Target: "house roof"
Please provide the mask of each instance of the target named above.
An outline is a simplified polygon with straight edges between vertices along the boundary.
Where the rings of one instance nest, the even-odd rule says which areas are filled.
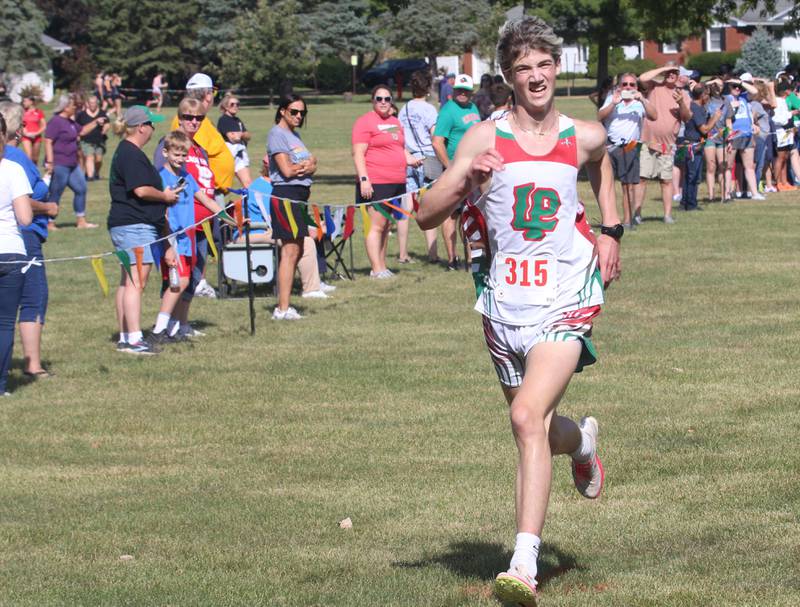
[[[796,3],[791,0],[775,0],[774,5],[774,11],[766,12],[762,3],[755,8],[749,8],[738,15],[733,15],[727,20],[730,25],[741,27],[748,26],[783,26],[785,21]]]
[[[59,54],[62,54],[72,50],[72,47],[45,34],[41,34],[41,39],[44,44],[53,51]]]

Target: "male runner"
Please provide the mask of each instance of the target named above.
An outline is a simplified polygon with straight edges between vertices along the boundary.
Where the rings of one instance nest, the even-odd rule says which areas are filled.
[[[529,606],[535,604],[537,563],[541,535],[550,493],[552,455],[570,454],[575,485],[583,496],[596,499],[603,486],[603,469],[597,454],[597,420],[588,416],[579,424],[555,412],[574,372],[595,361],[591,337],[592,322],[603,302],[603,285],[620,276],[619,243],[623,231],[616,208],[612,167],[605,150],[606,132],[599,123],[573,120],[558,113],[554,104],[554,87],[560,67],[561,39],[538,17],[524,17],[507,23],[500,34],[497,56],[505,78],[513,85],[516,103],[511,113],[499,119],[475,124],[464,137],[449,168],[426,195],[417,217],[420,227],[427,230],[439,224],[476,188],[481,194],[475,205],[484,218],[491,266],[475,307],[482,314],[486,341],[510,409],[512,429],[519,453],[516,488],[516,546],[508,571],[497,576],[494,590],[501,600]],[[577,195],[577,173],[584,163],[602,214],[602,235],[595,240]]]

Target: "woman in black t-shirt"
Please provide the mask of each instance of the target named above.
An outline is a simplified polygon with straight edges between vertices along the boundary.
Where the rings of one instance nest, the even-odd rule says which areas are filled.
[[[82,128],[80,135],[80,145],[84,158],[84,170],[87,181],[98,180],[102,163],[106,148],[107,133],[111,126],[105,111],[100,108],[99,99],[93,94],[87,99],[86,107],[77,114],[75,120]]]
[[[223,98],[219,106],[222,113],[217,124],[217,129],[223,137],[235,161],[235,172],[243,187],[248,187],[252,181],[249,169],[249,159],[246,147],[250,139],[250,134],[243,123],[238,117],[240,102],[236,96],[228,91]]]

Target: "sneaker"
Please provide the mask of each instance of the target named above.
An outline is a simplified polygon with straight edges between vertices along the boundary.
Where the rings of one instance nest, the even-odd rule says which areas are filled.
[[[394,273],[387,269],[376,273],[372,271],[370,273],[370,279],[389,279],[394,277]]]
[[[673,224],[676,222],[675,221],[671,215],[665,215],[663,219],[663,222],[666,224]]]
[[[181,328],[177,333],[185,338],[190,338],[205,337],[207,334],[194,328],[190,326],[186,329]]]
[[[633,222],[637,225],[641,225],[643,222],[641,215],[636,214],[638,215],[634,215],[633,220]]]
[[[151,344],[144,340],[138,341],[140,342],[126,344],[126,348],[117,351],[131,354],[140,355],[157,355],[160,351],[156,346]]]
[[[528,607],[535,607],[537,603],[536,581],[528,575],[523,566],[518,566],[511,570],[501,573],[496,577],[494,585],[494,593],[501,602]]]
[[[294,307],[288,307],[284,312],[277,307],[274,310],[272,317],[273,320],[298,320],[303,318],[297,311]]]
[[[736,191],[735,193],[735,197],[736,199],[740,199],[743,197],[743,193],[740,191]]]
[[[116,347],[117,351],[122,351],[126,350],[128,346],[127,342],[122,341],[118,341]]]
[[[321,281],[320,284],[320,290],[325,293],[330,293],[336,290],[337,287],[324,282],[325,281]]]
[[[592,417],[583,417],[579,424],[582,431],[590,435],[593,442],[592,455],[589,461],[583,463],[572,460],[572,473],[575,485],[578,492],[585,497],[591,499],[595,499],[600,495],[604,482],[604,471],[600,459],[597,455],[597,438],[599,430],[596,419]]]
[[[764,192],[767,193],[774,193],[778,192],[777,188],[773,186],[767,186],[764,188]]]
[[[448,262],[446,267],[447,271],[459,271],[460,259],[456,256],[453,261]]]
[[[302,293],[301,297],[303,298],[324,299],[329,297],[325,292],[320,289],[320,290]]]
[[[756,192],[751,195],[750,199],[753,200],[761,201],[766,200],[766,198],[763,194]]]
[[[682,198],[682,193],[677,193],[679,194],[674,194],[672,198],[674,202],[680,201]]]
[[[179,332],[172,336],[165,330],[159,333],[151,332],[147,339],[150,344],[159,346],[164,345],[180,343],[189,341],[188,336]]]

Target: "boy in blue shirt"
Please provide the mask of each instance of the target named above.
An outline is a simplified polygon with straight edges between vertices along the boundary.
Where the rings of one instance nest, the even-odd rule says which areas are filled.
[[[165,288],[162,295],[162,302],[153,331],[152,336],[157,344],[184,340],[179,335],[182,326],[188,326],[188,315],[190,302],[181,299],[181,294],[188,286],[194,259],[195,217],[194,203],[195,199],[215,214],[221,212],[222,208],[200,188],[193,176],[186,170],[185,165],[191,144],[189,137],[181,131],[173,131],[165,137],[162,152],[165,158],[165,162],[159,173],[164,186],[180,192],[177,201],[166,210],[170,229],[173,235],[172,244],[175,248],[176,267],[180,284],[176,287]],[[162,261],[162,276],[165,281],[169,280],[169,267]]]

